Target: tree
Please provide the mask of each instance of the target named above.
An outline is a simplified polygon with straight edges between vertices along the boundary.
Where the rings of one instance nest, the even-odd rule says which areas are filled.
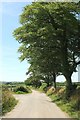
[[[54,75],[63,73],[62,74],[65,76],[67,85],[66,86],[68,93],[67,95],[68,97],[72,89],[72,83],[71,76],[74,71],[76,71],[76,68],[79,63],[80,65],[80,61],[77,62],[77,59],[79,55],[79,48],[78,44],[80,40],[79,37],[79,28],[78,26],[80,22],[79,18],[78,20],[76,16],[77,15],[78,15],[80,11],[79,7],[79,3],[32,3],[32,4],[25,7],[24,6],[24,10],[20,18],[20,23],[23,25],[14,31],[14,35],[16,39],[20,44],[21,42],[21,48],[20,46],[19,50],[22,54],[20,58],[22,60],[26,59],[32,64],[36,65],[36,67],[39,67],[39,72],[44,71],[41,73],[45,73],[48,78],[53,76],[55,79],[55,76]],[[44,69],[45,67],[46,69],[46,70]],[[55,66],[56,64],[56,68]]]

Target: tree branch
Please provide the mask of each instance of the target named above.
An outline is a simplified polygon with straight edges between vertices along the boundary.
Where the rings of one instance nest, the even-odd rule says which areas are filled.
[[[80,64],[80,61],[79,61],[75,64],[78,65]]]

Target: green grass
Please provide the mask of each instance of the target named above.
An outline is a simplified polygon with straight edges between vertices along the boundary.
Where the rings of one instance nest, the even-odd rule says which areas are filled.
[[[74,118],[78,118],[78,113],[79,112],[75,111],[75,109],[73,109],[71,104],[73,103],[65,101],[64,101],[60,99],[59,98],[57,95],[51,95],[50,97],[52,100],[54,102],[64,111],[69,114],[69,116],[73,117]]]
[[[38,90],[41,92],[46,92],[47,86],[47,84],[46,83],[42,83],[42,84]]]
[[[54,92],[54,93],[49,95],[50,99],[51,97],[52,102],[55,102],[64,112],[68,113],[69,116],[73,118],[77,118],[77,120],[80,120],[79,117],[80,112],[80,108],[78,108],[78,104],[79,100],[78,102],[79,96],[77,93],[79,90],[75,90],[78,91],[74,93],[69,100],[66,100],[65,98],[65,94],[62,92],[60,95],[58,91],[56,92],[58,93]],[[50,90],[50,92],[51,92],[51,91]]]
[[[26,92],[18,91],[16,92],[14,93],[16,94],[28,94]]]

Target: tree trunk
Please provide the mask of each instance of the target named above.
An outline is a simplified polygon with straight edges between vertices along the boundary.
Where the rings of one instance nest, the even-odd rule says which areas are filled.
[[[71,75],[67,74],[69,75],[65,76],[66,80],[66,97],[68,100],[71,95],[73,91],[72,84]]]
[[[53,77],[53,83],[55,90],[56,88],[56,74],[54,72]]]
[[[47,82],[47,87],[49,87],[49,76],[47,76],[45,80],[46,84]]]
[[[49,81],[47,81],[47,87],[49,87]]]

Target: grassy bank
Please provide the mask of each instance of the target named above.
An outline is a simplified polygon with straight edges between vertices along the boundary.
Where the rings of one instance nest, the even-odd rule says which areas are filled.
[[[52,99],[52,102],[55,102],[61,109],[67,113],[68,113],[69,116],[73,118],[77,118],[77,120],[80,120],[80,115],[79,117],[80,113],[80,98],[79,94],[80,92],[80,88],[77,88],[75,92],[73,93],[69,99],[70,100],[66,100],[65,95],[65,88],[63,87],[61,88],[57,88],[57,90],[56,91],[48,89],[50,90],[47,91],[47,95]]]
[[[68,113],[69,116],[78,120],[80,120],[80,115],[79,117],[80,113],[80,95],[79,97],[80,93],[80,86],[78,86],[76,90],[72,93],[70,98],[69,99],[69,100],[66,99],[65,94],[65,86],[60,85],[62,86],[57,86],[57,87],[56,91],[53,87],[48,87],[48,89],[45,83],[43,83],[41,87],[40,86],[39,91],[44,92],[51,98],[52,102],[55,102],[62,110],[63,111],[67,113]]]
[[[23,85],[25,84],[21,84],[19,83],[18,85],[18,82],[16,86],[16,84],[12,84],[8,85],[9,84],[3,84],[2,87],[2,115],[3,115],[8,112],[12,110],[18,102],[14,97],[13,94],[27,94],[32,92],[30,88],[30,87]]]
[[[2,115],[4,115],[6,113],[10,111],[14,108],[18,101],[14,98],[11,91],[10,91],[5,87],[3,87],[2,90]]]

